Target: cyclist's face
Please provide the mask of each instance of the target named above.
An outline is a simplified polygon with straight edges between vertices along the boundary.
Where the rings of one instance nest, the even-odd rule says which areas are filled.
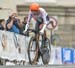
[[[31,12],[35,15],[39,15],[39,11],[33,11]]]

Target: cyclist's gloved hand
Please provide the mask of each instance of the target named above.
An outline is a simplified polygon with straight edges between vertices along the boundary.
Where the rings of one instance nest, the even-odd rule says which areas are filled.
[[[28,27],[29,29],[29,24],[26,24],[25,29],[23,32],[23,33],[27,32]]]
[[[44,30],[40,30],[40,34],[44,34]]]
[[[41,34],[44,34],[44,31],[46,27],[46,24],[44,24],[42,29],[40,31]]]

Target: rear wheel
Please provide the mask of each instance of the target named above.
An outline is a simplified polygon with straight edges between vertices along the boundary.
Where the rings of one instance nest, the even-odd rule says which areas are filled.
[[[45,43],[46,44],[41,46],[45,46],[41,48],[41,55],[43,63],[44,64],[48,64],[50,60],[51,52],[50,40],[47,38],[45,42]]]
[[[36,42],[36,38],[35,40],[33,36],[30,40],[28,48],[28,53],[29,63],[32,64],[36,64],[38,57],[39,45],[37,41]]]

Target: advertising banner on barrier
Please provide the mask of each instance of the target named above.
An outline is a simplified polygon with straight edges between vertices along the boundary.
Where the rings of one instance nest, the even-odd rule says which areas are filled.
[[[75,65],[75,49],[73,49],[73,62]]]
[[[24,60],[28,62],[29,60],[28,59],[27,48],[28,50],[28,45],[30,37],[23,36],[19,34],[14,34],[15,41],[15,45],[18,52],[17,55],[17,60],[19,61]]]
[[[12,32],[4,31],[0,31],[0,58],[11,60],[15,60],[19,61],[24,60],[28,61],[28,59],[27,50],[30,37],[26,37]]]
[[[67,64],[72,64],[73,62],[73,49],[67,48],[62,48],[62,63]]]
[[[56,47],[55,52],[55,64],[62,64],[62,59],[61,52],[62,48],[60,47]]]
[[[14,36],[15,35],[11,32],[4,31],[0,31],[1,35],[2,33],[1,38],[1,45],[0,46],[2,49],[0,54],[1,54],[0,58],[2,58],[12,60],[16,59],[16,52],[17,54],[16,49],[14,42],[14,38],[13,40]]]

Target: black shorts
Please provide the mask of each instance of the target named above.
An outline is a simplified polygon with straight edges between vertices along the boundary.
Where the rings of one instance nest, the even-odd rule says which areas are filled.
[[[36,21],[35,29],[37,33],[41,30],[40,29],[39,27],[42,23],[43,25],[43,19],[39,17]]]
[[[39,26],[44,23],[43,18],[39,17],[38,19],[37,17],[35,28],[36,32],[39,32],[40,30]],[[50,20],[48,14],[46,17],[47,22],[48,21]]]

